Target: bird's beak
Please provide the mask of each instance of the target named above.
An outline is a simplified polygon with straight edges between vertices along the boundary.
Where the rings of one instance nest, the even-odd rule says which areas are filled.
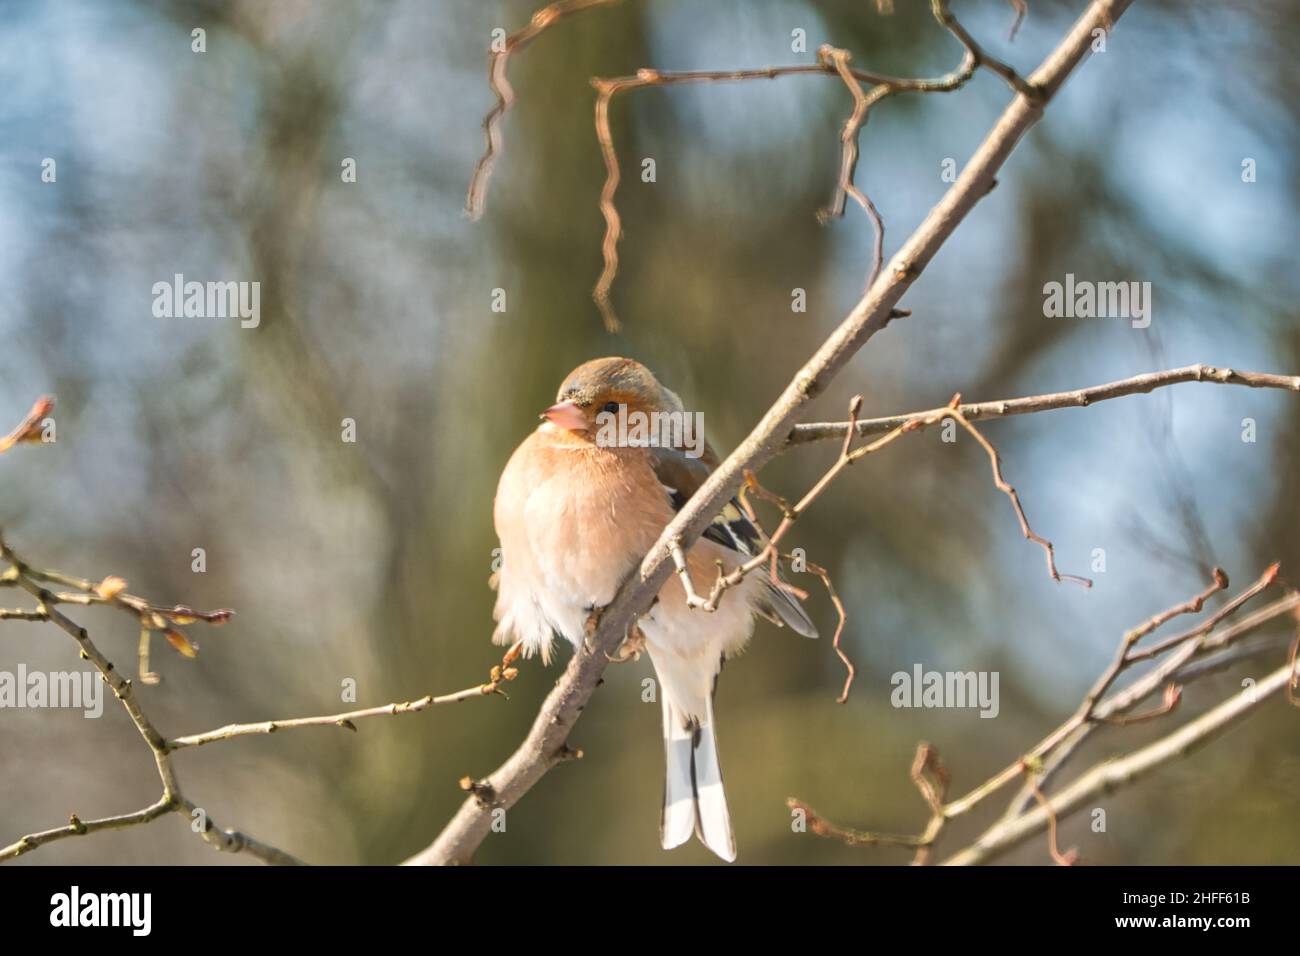
[[[568,430],[575,431],[583,431],[587,429],[587,421],[581,409],[572,401],[563,401],[552,406],[542,412],[540,417]]]

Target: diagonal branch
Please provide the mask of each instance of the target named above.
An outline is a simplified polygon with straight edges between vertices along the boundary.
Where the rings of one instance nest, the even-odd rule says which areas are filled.
[[[944,865],[970,865],[989,861],[1024,839],[1044,829],[1051,819],[1064,818],[1104,794],[1131,783],[1210,740],[1244,717],[1272,696],[1282,694],[1292,679],[1292,665],[1288,662],[1251,687],[1237,693],[1214,708],[1165,737],[1122,757],[1103,761],[1051,797],[1051,807],[1038,806],[1012,819],[1001,820],[968,847],[946,860]]]
[[[481,781],[482,787],[469,798],[433,842],[406,862],[415,864],[466,863],[489,833],[495,808],[510,808],[565,756],[568,735],[596,688],[611,655],[655,597],[673,568],[667,545],[675,539],[690,547],[740,485],[746,470],[756,471],[782,451],[795,419],[809,400],[821,393],[867,341],[889,321],[891,311],[955,229],[988,192],[993,179],[1022,136],[1041,118],[1046,104],[1072,72],[1090,53],[1093,29],[1106,28],[1121,17],[1132,0],[1093,0],[1065,37],[1029,79],[1042,95],[1016,95],[942,199],[899,250],[879,279],[794,378],[749,435],[715,471],[675,517],[609,605],[601,610],[592,635],[577,652],[541,708],[525,740],[503,765]]]
[[[1116,659],[1094,685],[1072,717],[1004,769],[962,797],[946,803],[931,801],[931,819],[921,834],[882,841],[919,847],[916,862],[922,864],[948,822],[967,813],[1017,778],[1025,781],[1007,813],[973,845],[977,848],[987,836],[1012,828],[1016,834],[1003,848],[1024,839],[1046,826],[1049,831],[1049,851],[1056,863],[1074,863],[1077,858],[1073,852],[1061,853],[1056,841],[1059,800],[1049,799],[1041,787],[1096,727],[1131,723],[1159,718],[1178,706],[1182,690],[1174,680],[1191,681],[1222,666],[1224,655],[1217,651],[1259,653],[1276,647],[1272,642],[1246,647],[1233,646],[1238,638],[1281,616],[1296,613],[1300,598],[1296,591],[1223,630],[1214,629],[1264,589],[1278,582],[1278,565],[1273,565],[1253,584],[1199,626],[1196,635],[1168,648],[1174,651],[1155,669],[1146,673],[1122,690],[1102,699],[1119,674],[1136,663],[1131,650],[1138,641],[1177,616],[1198,613],[1209,598],[1229,585],[1225,573],[1216,569],[1213,582],[1189,600],[1159,613],[1124,634]],[[856,846],[874,845],[860,831],[820,821],[812,832]],[[1163,684],[1165,689],[1163,704],[1138,714],[1129,711]],[[1035,801],[1039,812],[1036,825],[1025,830],[1014,830]],[[918,751],[931,753],[933,767],[941,767],[928,744],[922,743]],[[807,808],[805,803],[791,799],[789,806]],[[1287,660],[1289,672],[1294,672],[1294,659]],[[1181,728],[1163,739],[1167,741],[1182,732]],[[964,862],[983,862],[974,858]]]

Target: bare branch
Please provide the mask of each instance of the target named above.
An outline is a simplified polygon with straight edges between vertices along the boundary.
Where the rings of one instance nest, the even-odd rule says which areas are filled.
[[[1097,703],[1110,688],[1120,673],[1134,661],[1131,655],[1132,648],[1141,638],[1151,633],[1175,616],[1199,613],[1210,596],[1228,587],[1229,581],[1225,571],[1215,568],[1213,582],[1203,591],[1186,602],[1156,614],[1145,622],[1124,635],[1114,661],[1084,698],[1084,702],[1076,716],[1076,725],[1092,718]]]
[[[510,55],[526,46],[547,29],[565,17],[592,7],[611,5],[619,0],[560,0],[535,12],[526,26],[506,37],[502,50],[489,50],[488,67],[488,81],[497,101],[485,116],[482,124],[486,142],[485,151],[476,165],[467,193],[465,212],[470,220],[479,220],[484,210],[489,179],[496,160],[502,150],[501,121],[514,102],[514,94],[507,77],[507,69]]]
[[[1057,819],[1066,817],[1102,795],[1134,782],[1159,767],[1186,754],[1219,734],[1273,696],[1282,693],[1292,679],[1292,667],[1289,663],[1274,671],[1253,687],[1245,689],[1165,737],[1122,757],[1110,759],[1099,763],[1053,796],[1051,806]],[[1041,806],[1016,817],[1000,821],[983,834],[970,846],[946,860],[944,865],[967,865],[988,862],[1049,824],[1049,811]]]
[[[1135,663],[1130,653],[1135,643],[1178,615],[1199,612],[1208,596],[1228,586],[1227,576],[1217,568],[1213,583],[1189,601],[1158,614],[1124,635],[1115,659],[1086,696],[1082,704],[1069,719],[1028,752],[1025,758],[1031,762],[1046,761],[1038,771],[1040,780],[1044,785],[1099,723],[1110,722],[1136,705],[1171,679],[1183,665],[1202,649],[1200,642],[1185,644],[1183,654],[1173,656],[1123,690],[1104,700],[1102,696],[1113,684],[1119,673]],[[1205,634],[1276,579],[1276,566],[1272,566],[1244,592],[1227,605],[1228,613],[1218,612],[1201,634]],[[1014,764],[958,802],[960,812],[966,811],[1017,776]],[[1014,799],[1008,813],[1023,812],[1033,794],[1026,786]],[[1256,627],[1270,618],[1259,617]]]
[[[153,603],[124,591],[128,583],[120,577],[109,576],[97,582],[56,571],[32,567],[13,554],[0,539],[0,557],[10,562],[11,567],[0,576],[0,586],[18,586],[25,580],[33,584],[47,583],[73,589],[69,591],[51,591],[43,586],[33,593],[43,605],[28,620],[50,620],[49,607],[58,604],[109,605],[124,611],[136,619],[140,628],[139,657],[139,678],[145,684],[157,684],[161,678],[149,669],[149,646],[152,633],[161,632],[167,641],[185,658],[196,657],[198,647],[180,627],[202,622],[214,626],[225,624],[234,616],[234,611],[225,608],[204,612],[182,605],[166,606]]]
[[[982,447],[990,459],[994,482],[997,488],[1007,496],[1013,505],[1022,534],[1027,539],[1039,545],[1044,550],[1049,575],[1056,581],[1070,581],[1081,585],[1086,588],[1092,588],[1091,580],[1077,575],[1060,573],[1057,569],[1053,544],[1047,539],[1034,532],[1030,526],[1017,492],[1002,476],[999,456],[993,445],[954,407],[945,417],[950,417],[957,421]],[[959,402],[955,397],[953,401],[954,406]]]
[[[1296,670],[1297,656],[1300,651],[1300,627],[1298,625],[1295,636],[1288,651],[1288,663],[1293,676],[1287,685],[1286,694],[1288,702],[1293,706],[1300,707],[1300,701],[1295,692],[1296,688],[1300,685],[1300,670]]]
[[[846,672],[845,682],[836,703],[846,703],[856,675],[856,667],[841,646],[841,641],[847,620],[847,611],[833,584],[828,571],[819,565],[809,562],[805,565],[809,571],[819,576],[837,613],[837,622],[832,641],[832,646],[845,668]]]
[[[115,816],[83,821],[73,813],[67,826],[29,834],[10,845],[0,848],[0,861],[15,858],[48,843],[74,836],[79,836],[110,829],[120,829],[147,823],[176,809],[172,802],[165,797],[148,806],[135,812]]]
[[[43,420],[52,412],[55,402],[53,396],[42,396],[34,404],[22,421],[7,435],[0,439],[0,454],[8,451],[18,443],[39,441],[41,437],[41,429]]]
[[[1062,853],[1056,842],[1055,828],[1057,812],[1042,790],[1042,785],[1095,727],[1104,724],[1129,724],[1158,718],[1171,712],[1182,698],[1178,684],[1166,682],[1172,675],[1185,673],[1185,665],[1193,658],[1212,661],[1211,653],[1226,646],[1244,634],[1285,613],[1293,613],[1300,604],[1300,594],[1292,594],[1231,627],[1207,637],[1214,628],[1277,578],[1277,566],[1273,565],[1248,589],[1198,627],[1197,636],[1169,646],[1178,651],[1123,691],[1099,702],[1118,674],[1136,662],[1131,652],[1135,643],[1178,615],[1200,612],[1206,600],[1229,585],[1226,574],[1216,569],[1213,583],[1187,601],[1159,613],[1124,634],[1116,659],[1105,671],[1070,718],[1020,758],[963,797],[943,804],[942,789],[936,801],[929,796],[933,815],[923,834],[892,841],[912,840],[920,851],[915,862],[924,864],[945,823],[968,812],[1018,777],[1025,781],[1014,802],[995,828],[1021,818],[1030,802],[1036,802],[1049,829],[1049,850],[1056,863],[1069,864],[1078,860],[1074,851]],[[813,831],[855,845],[870,845],[861,831],[828,825]],[[1135,714],[1127,712],[1165,682],[1164,701],[1155,709]],[[911,775],[916,782],[923,757],[930,761],[931,747],[921,744]],[[1018,840],[1031,835],[1036,829],[1020,833]],[[791,801],[791,806],[807,806],[797,801]]]
[[[974,56],[978,64],[1002,77],[1014,91],[1030,99],[1043,95],[1043,91],[1032,80],[1026,80],[1007,64],[987,54],[949,10],[949,0],[932,0],[932,10],[934,17],[959,40],[969,53]],[[1018,22],[1013,25],[1012,35],[1018,28]]]
[[[817,835],[836,840],[852,847],[898,846],[921,849],[929,845],[930,839],[927,834],[893,834],[863,831],[838,825],[822,816],[811,806],[795,798],[788,798],[787,805],[790,809],[799,811],[803,814],[809,831]]]
[[[198,746],[240,736],[268,734],[283,730],[314,726],[337,726],[356,731],[353,721],[370,717],[389,716],[419,712],[434,706],[460,702],[502,692],[496,684],[488,683],[450,694],[438,696],[427,696],[413,701],[389,704],[330,715],[240,724],[230,724],[208,732],[180,737],[168,741],[168,749],[173,751],[187,747]]]
[[[234,613],[226,610],[202,613],[183,607],[165,608],[125,593],[126,582],[112,576],[97,584],[59,572],[33,569],[0,536],[0,557],[10,565],[0,577],[0,585],[22,588],[39,602],[37,610],[0,612],[0,619],[49,621],[77,641],[83,658],[91,662],[122,704],[153,755],[164,792],[154,804],[131,813],[85,821],[72,814],[68,825],[27,835],[0,850],[0,861],[14,858],[50,842],[109,829],[120,829],[148,823],[167,813],[200,814],[205,825],[199,834],[206,843],[225,852],[245,852],[271,864],[296,864],[301,862],[289,854],[237,830],[220,828],[183,793],[170,755],[176,750],[245,735],[271,733],[278,730],[331,724],[356,729],[351,721],[365,717],[417,712],[433,706],[500,693],[500,684],[518,675],[512,665],[519,653],[519,645],[511,648],[491,673],[489,683],[457,693],[326,716],[247,724],[231,724],[213,731],[167,741],[147,717],[137,699],[132,682],[122,677],[94,644],[87,631],[68,618],[57,606],[60,602],[113,604],[143,619],[150,614],[180,625],[200,620],[222,623]],[[44,583],[57,583],[77,590],[66,595],[50,592]],[[147,628],[141,642],[148,640]]]
[[[862,831],[837,825],[821,816],[809,805],[795,798],[788,798],[787,807],[802,812],[809,830],[817,835],[838,840],[848,846],[859,847],[892,846],[916,848],[915,864],[920,865],[927,861],[930,849],[944,825],[943,807],[948,783],[948,774],[934,749],[923,741],[918,746],[910,772],[910,778],[931,810],[931,818],[925,830],[919,834],[890,834]]]
[[[1261,578],[1204,622],[1192,629],[1151,647],[1129,653],[1126,658],[1127,665],[1156,657],[1188,641],[1205,635],[1220,622],[1237,611],[1243,605],[1257,594],[1274,583],[1278,577],[1279,565],[1275,563],[1269,567]]]
[[[1028,8],[1026,0],[1008,0],[1015,12],[1015,16],[1012,24],[1009,30],[1008,41],[1014,41],[1023,22],[1028,12]]]
[[[781,523],[757,554],[727,573],[720,568],[707,598],[699,593],[690,573],[681,538],[668,541],[668,550],[676,572],[680,578],[688,607],[712,613],[717,610],[722,594],[739,585],[748,574],[765,565],[769,567],[771,584],[778,589],[794,590],[778,576],[779,544],[796,522],[844,470],[862,458],[892,443],[906,433],[945,419],[954,419],[973,436],[990,458],[994,483],[1011,501],[1024,538],[1040,545],[1046,554],[1048,574],[1057,582],[1072,581],[1090,589],[1092,583],[1089,579],[1061,573],[1056,568],[1053,543],[1032,531],[1016,490],[1002,476],[999,456],[994,447],[956,410],[961,396],[955,396],[947,407],[935,411],[930,419],[907,422],[877,440],[857,449],[851,449],[856,417],[862,403],[862,395],[851,398],[847,425],[839,457],[798,503],[792,506],[783,498],[762,487],[752,472],[746,470],[740,498],[752,521],[762,530],[762,526],[746,499],[746,494],[751,493],[777,505],[784,514]],[[832,646],[849,671],[838,703],[845,703],[855,672],[852,663],[839,645],[847,615],[826,570],[814,565],[840,615]]]
[[[644,68],[631,76],[591,79],[598,94],[595,105],[595,132],[606,168],[606,178],[598,204],[607,225],[602,247],[604,266],[592,293],[607,330],[614,333],[621,327],[609,295],[619,267],[617,246],[622,234],[621,219],[614,201],[621,174],[609,121],[609,106],[614,95],[627,90],[684,83],[773,79],[784,76],[818,74],[841,77],[854,97],[855,107],[842,132],[841,168],[835,195],[829,207],[818,214],[822,222],[842,216],[845,195],[852,195],[871,218],[875,232],[874,262],[867,285],[874,281],[883,260],[883,223],[872,201],[854,185],[854,176],[858,152],[857,138],[872,105],[889,96],[906,92],[927,93],[950,92],[962,87],[981,65],[1003,77],[1012,89],[1041,107],[1047,92],[1021,77],[1009,66],[985,54],[947,8],[949,0],[931,0],[935,19],[961,43],[965,51],[961,64],[947,75],[931,79],[899,78],[848,67],[849,52],[827,45],[820,48],[816,65],[781,66],[727,71],[691,71],[667,72]],[[871,92],[863,93],[860,83],[871,84]]]
[[[1027,785],[1042,809],[1047,818],[1049,835],[1049,854],[1058,865],[1071,866],[1077,862],[1078,854],[1076,848],[1064,853],[1059,849],[1057,837],[1057,816],[1050,803],[1037,784],[1034,779],[1034,771],[1026,765],[1021,765],[1028,779]]]
[[[959,406],[960,413],[970,422],[1063,408],[1087,407],[1098,402],[1151,391],[1180,383],[1198,382],[1300,391],[1300,377],[1244,371],[1199,364],[1144,374],[1100,385],[1063,392]],[[783,450],[811,442],[843,439],[849,428],[849,422],[796,424],[792,429]],[[864,438],[888,432],[911,422],[928,422],[940,408],[903,415],[857,421],[853,429],[857,437]]]
[[[863,287],[865,291],[878,276],[883,265],[884,231],[883,221],[874,203],[856,184],[856,169],[859,157],[858,136],[867,119],[870,108],[887,95],[891,88],[884,85],[878,85],[867,95],[847,65],[851,55],[847,51],[824,45],[818,51],[819,62],[830,62],[853,95],[854,109],[845,123],[841,136],[841,163],[839,177],[831,203],[817,214],[823,224],[831,218],[842,218],[847,196],[852,196],[865,211],[873,225],[874,239],[872,266]]]
[[[433,843],[406,862],[415,864],[466,863],[490,830],[493,808],[510,808],[560,760],[569,733],[595,689],[612,654],[656,596],[673,568],[668,544],[677,538],[683,546],[691,545],[727,501],[737,492],[746,470],[757,470],[781,451],[798,413],[813,396],[820,394],[857,351],[887,322],[899,300],[963,219],[988,192],[990,183],[1021,137],[1041,117],[1045,103],[1076,66],[1089,55],[1093,29],[1117,21],[1132,0],[1094,0],[1031,78],[1041,97],[1015,96],[947,193],[895,255],[881,277],[804,366],[745,440],[719,465],[668,526],[645,557],[638,571],[625,581],[612,602],[601,611],[593,634],[578,651],[544,703],[526,739],[504,764],[482,781],[492,794],[490,801],[476,795],[467,800]]]

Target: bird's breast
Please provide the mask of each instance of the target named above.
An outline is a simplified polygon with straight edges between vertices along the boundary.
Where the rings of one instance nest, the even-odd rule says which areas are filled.
[[[495,525],[502,548],[501,588],[503,597],[512,592],[544,609],[554,627],[571,640],[575,620],[591,609],[609,604],[624,577],[653,543],[672,516],[671,506],[642,449],[610,449],[553,440],[541,429],[520,445],[501,476],[494,508]]]

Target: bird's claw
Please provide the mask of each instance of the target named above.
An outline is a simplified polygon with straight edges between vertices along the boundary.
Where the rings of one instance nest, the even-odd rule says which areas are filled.
[[[583,648],[585,652],[590,653],[595,649],[593,642],[598,629],[600,620],[603,613],[604,608],[593,608],[590,612],[584,626]]]
[[[629,660],[638,661],[645,648],[645,637],[640,628],[634,625],[632,632],[625,639],[613,655],[606,654],[607,659],[612,663],[623,663]]]

